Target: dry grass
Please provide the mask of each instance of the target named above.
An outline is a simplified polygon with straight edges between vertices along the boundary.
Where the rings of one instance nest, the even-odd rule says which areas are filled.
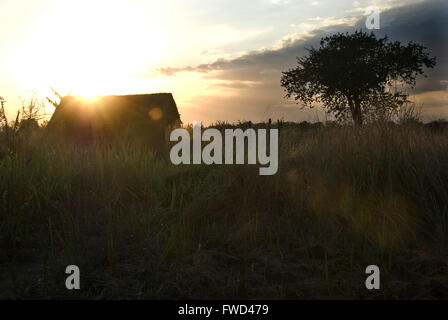
[[[286,127],[280,132],[280,171],[274,176],[258,176],[258,166],[175,166],[155,159],[149,151],[129,145],[81,150],[48,146],[42,141],[28,146],[26,151],[12,155],[4,154],[0,162],[0,293],[3,298],[76,298],[99,299],[133,298],[142,299],[183,298],[448,298],[448,132],[434,132],[420,126],[391,126],[383,125],[361,128],[312,126],[305,128]],[[366,265],[377,264],[381,270],[382,289],[371,293],[364,288]],[[76,263],[81,269],[81,290],[76,292],[65,290],[65,266]]]

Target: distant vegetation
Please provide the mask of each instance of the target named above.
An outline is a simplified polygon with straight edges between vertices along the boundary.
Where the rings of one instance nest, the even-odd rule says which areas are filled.
[[[150,150],[137,147],[130,142],[80,148],[72,145],[56,146],[41,137],[43,126],[30,125],[30,119],[18,117],[17,123],[4,121],[1,131],[0,176],[0,297],[17,298],[342,298],[448,298],[448,292],[448,134],[446,122],[435,122],[425,125],[411,117],[398,123],[380,122],[359,128],[335,123],[310,123],[272,122],[271,127],[280,126],[280,168],[277,176],[258,176],[258,166],[175,166],[166,161],[156,160]],[[81,269],[81,291],[74,292],[65,290],[65,266],[76,263]],[[364,287],[366,265],[377,264],[381,269],[381,291],[368,292]],[[217,123],[214,127],[265,127],[269,125],[245,122],[237,124]]]

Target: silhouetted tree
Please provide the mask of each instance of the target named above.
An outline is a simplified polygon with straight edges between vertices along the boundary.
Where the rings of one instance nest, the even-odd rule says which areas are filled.
[[[3,126],[6,128],[8,127],[8,121],[6,115],[5,109],[4,106],[6,102],[6,100],[2,97],[0,95],[0,118]]]
[[[6,101],[3,97],[0,97],[0,117],[1,123],[0,121],[2,132],[2,140],[5,140],[5,144],[8,152],[15,152],[15,141],[17,130],[18,130],[19,122],[20,111],[18,111],[15,121],[10,125],[8,122],[4,105],[5,105]],[[4,153],[1,151],[0,149],[0,153]]]
[[[45,105],[44,106],[44,101],[40,100],[34,92],[29,99],[25,99],[23,98],[21,99],[22,105],[22,120],[33,120],[37,121],[44,109]]]
[[[328,113],[334,113],[338,119],[345,119],[350,115],[356,125],[363,125],[363,111],[369,108],[396,108],[407,101],[407,95],[399,91],[391,92],[392,85],[399,83],[414,88],[417,75],[423,74],[423,66],[433,68],[436,63],[435,57],[430,58],[424,46],[411,42],[406,47],[397,42],[390,42],[387,36],[377,39],[373,33],[369,34],[361,31],[357,31],[352,34],[340,33],[321,39],[319,49],[311,48],[307,56],[298,59],[298,67],[283,73],[281,84],[287,93],[286,97],[302,101],[305,106],[312,107],[314,102],[321,102]]]

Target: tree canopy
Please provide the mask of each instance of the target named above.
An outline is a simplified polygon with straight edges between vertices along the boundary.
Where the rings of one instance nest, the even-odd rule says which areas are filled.
[[[391,87],[395,84],[402,84],[411,88],[415,87],[417,75],[424,74],[423,67],[432,68],[436,65],[436,57],[430,57],[424,46],[410,41],[405,47],[399,41],[391,42],[387,36],[378,39],[373,32],[369,34],[361,31],[357,31],[351,34],[338,33],[321,39],[319,48],[308,49],[308,55],[298,58],[298,67],[282,73],[281,84],[287,93],[286,97],[301,101],[306,106],[312,107],[314,103],[322,103],[326,111],[334,114],[339,119],[344,119],[351,116],[355,124],[362,125],[363,121],[363,114],[369,109],[395,108],[406,102],[408,96],[399,90],[392,92]]]

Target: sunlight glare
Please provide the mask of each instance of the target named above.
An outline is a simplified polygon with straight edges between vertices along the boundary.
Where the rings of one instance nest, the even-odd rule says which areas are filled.
[[[10,70],[16,81],[25,88],[46,92],[53,87],[65,94],[67,92],[88,97],[104,94],[125,92],[131,89],[130,83],[133,74],[145,70],[158,61],[163,54],[164,38],[166,38],[161,29],[154,26],[148,29],[147,24],[149,19],[130,6],[124,6],[112,1],[97,1],[93,2],[82,1],[78,2],[68,2],[48,12],[34,23],[27,36],[11,57]]]

